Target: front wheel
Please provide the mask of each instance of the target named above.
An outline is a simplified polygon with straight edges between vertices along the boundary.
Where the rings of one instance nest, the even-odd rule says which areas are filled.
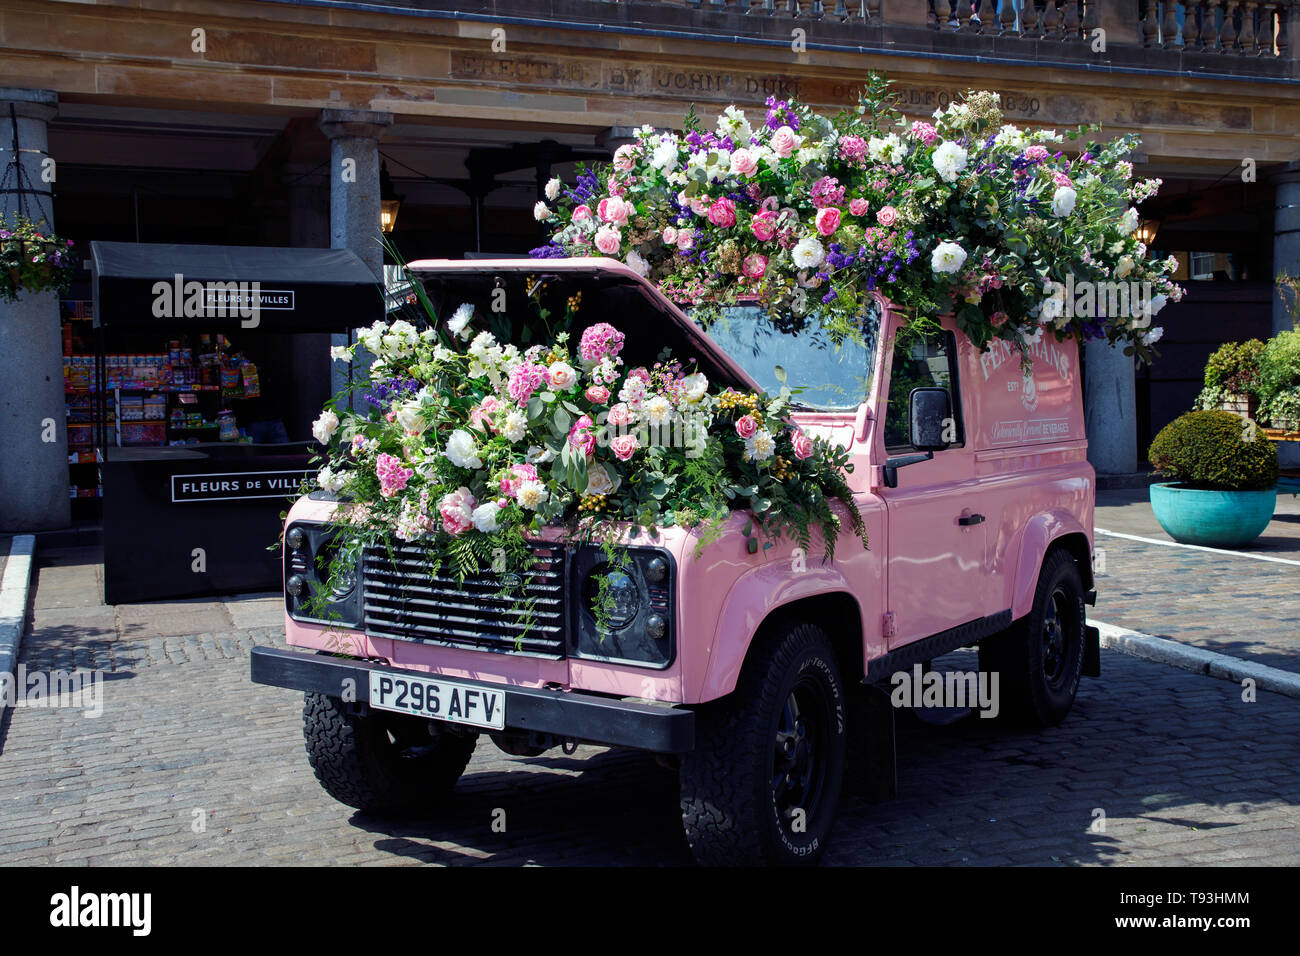
[[[752,654],[732,695],[698,710],[696,748],[683,757],[680,771],[682,816],[688,842],[698,863],[709,865],[782,865],[815,863],[823,851],[835,817],[845,768],[847,732],[845,694],[830,641],[820,628],[804,622],[785,625]]]
[[[979,650],[980,670],[998,675],[1000,709],[1008,718],[1042,728],[1060,723],[1072,708],[1081,676],[1086,639],[1086,620],[1083,585],[1077,564],[1066,551],[1057,549],[1046,554],[1030,612],[1006,631],[981,643]]]

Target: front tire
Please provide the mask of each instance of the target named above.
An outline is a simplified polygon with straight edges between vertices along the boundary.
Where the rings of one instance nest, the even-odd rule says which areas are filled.
[[[359,715],[339,698],[308,692],[304,699],[303,722],[307,755],[319,783],[336,800],[361,811],[399,815],[418,815],[449,794],[466,767],[476,744],[476,736],[437,730],[434,721],[374,710]]]
[[[820,858],[835,819],[845,767],[847,737],[846,700],[833,649],[824,631],[810,623],[789,623],[752,651],[734,693],[697,711],[696,748],[683,757],[680,771],[682,820],[694,858],[703,865],[772,865],[813,864]]]
[[[1037,727],[1055,726],[1071,711],[1082,672],[1086,635],[1086,618],[1082,580],[1077,564],[1065,550],[1050,550],[1044,560],[1030,613],[1006,631],[981,643],[979,650],[979,670],[999,674],[1001,714],[1012,720]]]

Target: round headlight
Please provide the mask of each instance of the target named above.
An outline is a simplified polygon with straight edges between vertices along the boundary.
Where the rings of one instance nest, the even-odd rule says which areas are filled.
[[[636,618],[642,604],[640,591],[634,579],[624,571],[603,564],[589,574],[584,585],[584,596],[587,607],[596,620],[613,628],[624,628]]]
[[[305,534],[300,528],[294,527],[286,534],[286,543],[290,549],[295,550],[301,549],[305,542]]]
[[[305,579],[300,575],[295,574],[289,577],[286,583],[286,590],[292,595],[296,597],[301,596],[305,588]]]
[[[657,640],[663,638],[667,632],[667,621],[663,616],[656,613],[649,616],[645,624],[646,632],[650,637]]]
[[[666,579],[668,571],[668,566],[666,561],[662,557],[656,556],[650,560],[646,566],[646,578],[652,583],[661,583]]]

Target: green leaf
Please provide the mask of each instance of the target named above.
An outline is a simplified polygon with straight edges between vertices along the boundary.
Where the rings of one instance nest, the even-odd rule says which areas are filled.
[[[534,421],[541,416],[543,409],[543,404],[541,400],[538,396],[532,396],[527,403],[526,415],[530,422]]]
[[[571,424],[572,420],[568,413],[562,408],[557,408],[554,413],[552,421],[557,434],[567,434]]]
[[[569,401],[562,401],[562,406],[571,413],[576,416],[582,416],[582,410]]]
[[[749,537],[746,544],[747,552],[750,554],[755,554],[758,550],[758,540],[754,537]]]
[[[552,403],[556,401],[557,396],[552,392],[548,390],[540,393],[540,397],[543,402]]]
[[[783,366],[777,364],[774,368],[774,374],[778,382],[786,383],[787,379],[787,373]]]
[[[767,511],[771,506],[771,500],[767,498],[756,498],[751,502],[751,507],[754,513],[761,514]]]
[[[751,516],[746,522],[742,530],[742,534],[747,537],[751,535],[753,527],[753,520]]]

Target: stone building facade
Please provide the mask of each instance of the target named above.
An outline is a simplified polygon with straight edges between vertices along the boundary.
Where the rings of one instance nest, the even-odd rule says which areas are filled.
[[[1164,178],[1162,194],[1141,209],[1153,247],[1184,259],[1189,297],[1160,315],[1167,332],[1160,362],[1145,370],[1105,346],[1089,345],[1086,358],[1092,456],[1099,473],[1134,473],[1155,430],[1191,404],[1205,358],[1217,343],[1291,326],[1272,283],[1279,270],[1300,270],[1300,3],[1226,0],[984,0],[977,16],[968,0],[696,0],[488,0],[475,6],[431,0],[106,0],[97,2],[0,1],[0,154],[46,184],[42,214],[71,239],[352,247],[381,275],[378,223],[385,171],[401,203],[394,240],[407,257],[524,252],[540,238],[529,211],[547,177],[608,155],[637,125],[676,126],[689,103],[708,114],[729,103],[757,109],[769,95],[793,95],[826,110],[850,105],[866,70],[887,71],[909,113],[924,117],[970,88],[995,89],[1014,122],[1057,129],[1096,121],[1109,133],[1140,132],[1139,173]],[[0,529],[51,528],[68,524],[66,445],[42,440],[41,421],[63,418],[57,302],[51,294],[0,308]],[[4,192],[0,204],[12,213],[17,196]],[[355,180],[336,174],[350,160]]]

